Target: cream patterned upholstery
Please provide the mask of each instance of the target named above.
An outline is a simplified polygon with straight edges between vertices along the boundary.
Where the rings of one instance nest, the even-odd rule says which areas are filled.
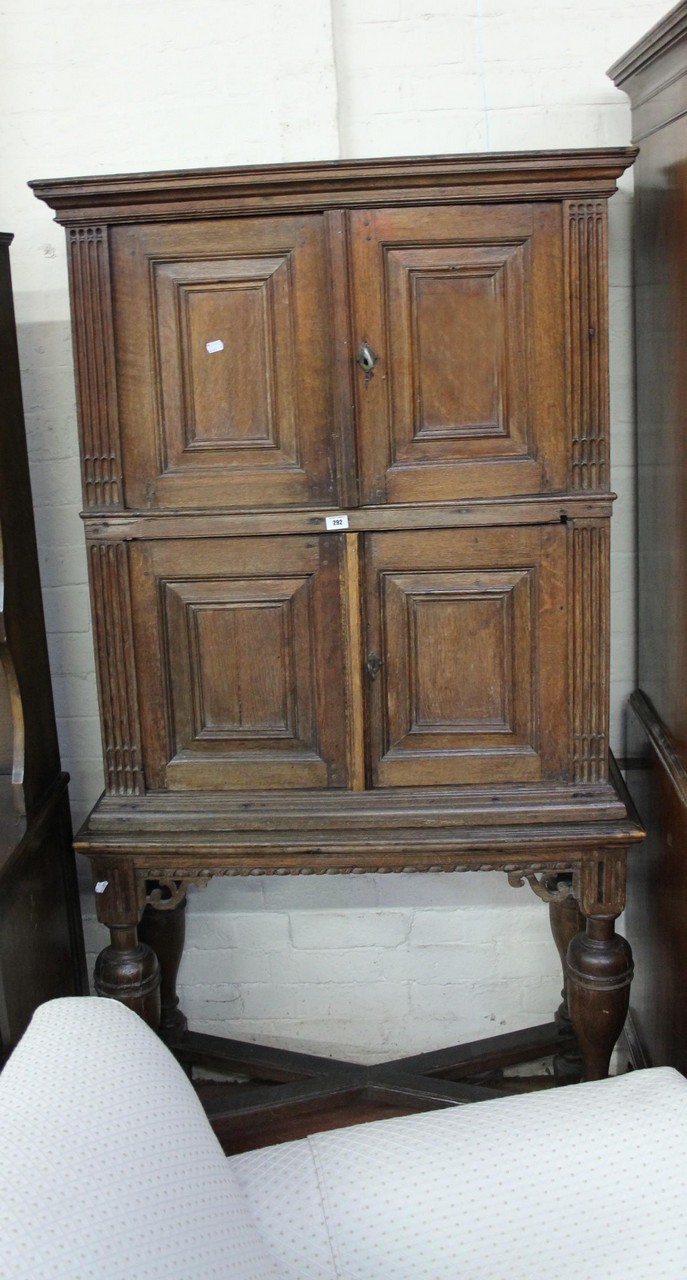
[[[617,1079],[362,1125],[239,1156],[231,1161],[284,1277],[306,1280],[558,1280],[684,1280],[687,1275],[687,1080],[668,1068],[634,1073]],[[311,1159],[322,1199],[313,1236],[303,1232],[298,1199],[301,1179],[312,1181]],[[328,1266],[324,1261],[322,1242],[324,1221],[330,1246]]]
[[[339,1280],[684,1280],[687,1275],[687,1081],[671,1069],[637,1072],[620,1079],[362,1125],[225,1159],[184,1074],[154,1035],[129,1011],[109,1000],[57,1000],[41,1008],[0,1079],[0,1280]]]
[[[41,1006],[0,1077],[0,1277],[4,1280],[171,1280],[280,1280],[280,1273],[269,1260],[239,1187],[184,1073],[159,1040],[138,1017],[115,1001],[68,997]]]

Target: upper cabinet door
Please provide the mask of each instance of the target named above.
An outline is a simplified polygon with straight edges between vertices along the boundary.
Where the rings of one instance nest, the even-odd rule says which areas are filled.
[[[358,358],[357,403],[362,504],[448,501],[461,498],[535,493],[564,487],[566,455],[564,318],[560,206],[554,205],[368,210],[352,214],[354,342]]]
[[[313,215],[118,227],[111,234],[114,317],[126,506],[144,508],[239,508],[337,505],[336,472],[331,427],[331,341],[324,218]]]

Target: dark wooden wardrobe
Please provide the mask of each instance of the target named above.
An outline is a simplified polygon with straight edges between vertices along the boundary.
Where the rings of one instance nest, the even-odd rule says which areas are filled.
[[[51,997],[85,993],[87,984],[66,777],[61,770],[45,634],[24,423],[9,260],[10,234],[0,234],[0,660],[3,666],[0,675],[0,1061],[4,1059],[24,1031],[36,1006]]]
[[[639,624],[638,687],[631,700],[629,720],[630,786],[648,831],[645,856],[632,864],[626,923],[638,961],[632,1005],[638,1035],[653,1065],[673,1065],[687,1073],[687,593],[687,115],[687,4],[681,3],[610,69],[609,76],[631,97],[634,140],[640,148],[635,168],[635,221],[634,225],[638,474]]]

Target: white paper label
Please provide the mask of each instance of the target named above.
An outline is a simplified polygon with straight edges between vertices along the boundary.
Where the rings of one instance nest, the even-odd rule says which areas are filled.
[[[218,339],[206,343],[206,351],[211,354],[222,351],[224,348],[224,344],[222,340]]]
[[[328,516],[325,519],[326,531],[337,531],[349,528],[349,520],[347,515],[343,514],[342,515]]]
[[[95,888],[95,894],[101,894],[107,889],[109,881],[105,880],[101,880],[96,883]]]

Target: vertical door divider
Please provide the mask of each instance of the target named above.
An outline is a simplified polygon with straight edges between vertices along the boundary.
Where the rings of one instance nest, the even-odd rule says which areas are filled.
[[[334,432],[341,502],[344,507],[357,507],[359,503],[357,446],[355,428],[354,345],[352,335],[349,230],[348,213],[343,210],[329,210],[324,215],[327,235],[332,311],[331,309],[333,400]]]
[[[363,628],[361,602],[360,545],[360,534],[350,532],[342,535],[344,542],[342,593],[346,639],[347,667],[347,747],[349,786],[352,791],[365,791],[365,708]]]

